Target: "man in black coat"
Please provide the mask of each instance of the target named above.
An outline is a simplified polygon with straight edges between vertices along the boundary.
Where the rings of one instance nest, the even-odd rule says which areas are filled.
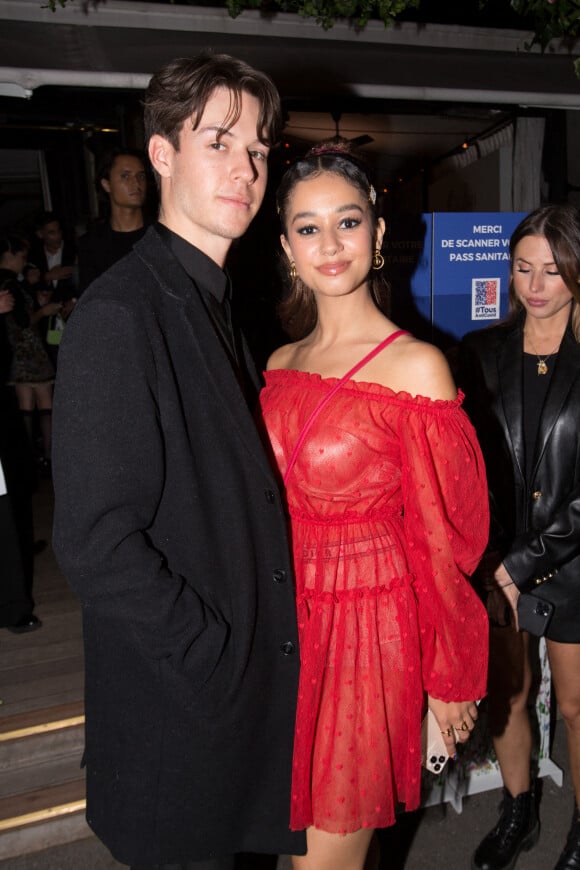
[[[231,868],[235,853],[304,853],[304,834],[289,832],[292,748],[299,664],[293,586],[283,503],[250,407],[260,385],[246,347],[230,317],[229,282],[223,268],[231,241],[244,233],[261,204],[266,186],[268,149],[278,134],[281,114],[278,94],[269,78],[227,55],[207,55],[171,62],[152,78],[145,97],[145,124],[150,159],[160,187],[160,219],[128,255],[95,281],[81,298],[64,334],[55,395],[54,478],[56,497],[54,545],[63,570],[83,603],[86,668],[87,821],[119,861],[140,867],[165,866]]]
[[[64,238],[62,224],[59,217],[54,212],[43,212],[38,217],[35,224],[35,233],[29,253],[29,262],[38,268],[40,272],[41,286],[52,293],[52,301],[61,303],[67,306],[67,316],[72,307],[71,302],[77,296],[74,279],[74,270],[76,259],[76,249],[73,243]]]

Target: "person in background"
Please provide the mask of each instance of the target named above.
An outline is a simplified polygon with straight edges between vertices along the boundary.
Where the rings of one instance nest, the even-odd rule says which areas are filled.
[[[37,331],[41,336],[48,355],[55,370],[57,366],[58,350],[65,324],[73,309],[78,295],[78,287],[77,254],[76,245],[64,236],[62,222],[54,212],[43,212],[38,216],[25,270],[23,276],[26,282],[28,291],[34,300],[35,319],[38,318]],[[42,308],[41,314],[36,313]]]
[[[35,231],[28,258],[30,267],[36,266],[40,271],[40,281],[44,286],[46,290],[52,293],[51,301],[61,303],[63,307],[63,315],[66,319],[73,307],[76,294],[75,279],[75,267],[77,255],[75,244],[64,238],[62,223],[59,217],[53,212],[42,212],[37,218],[35,224]]]
[[[96,278],[131,251],[134,244],[141,239],[146,230],[144,208],[147,192],[147,176],[144,157],[139,151],[118,148],[107,153],[98,168],[96,180],[97,191],[100,199],[106,202],[105,216],[80,238],[78,246],[79,289],[82,293]]]
[[[521,594],[533,592],[555,609],[544,632],[555,694],[566,729],[575,803],[569,838],[555,866],[559,870],[580,869],[580,611],[580,430],[578,424],[580,395],[580,212],[571,205],[546,205],[529,214],[516,228],[510,240],[511,275],[509,293],[510,313],[503,323],[466,335],[459,352],[459,379],[467,397],[467,408],[481,440],[489,475],[492,516],[490,541],[481,568],[491,626],[489,693],[489,724],[504,785],[499,821],[477,848],[471,866],[477,870],[503,870],[514,867],[520,853],[533,847],[539,835],[532,755],[533,740],[527,701],[532,682],[531,649],[537,649],[527,631],[520,630],[521,606],[529,600]]]
[[[18,235],[0,236],[0,286],[11,292],[14,302],[12,311],[6,315],[5,328],[11,348],[11,357],[7,382],[14,388],[30,445],[31,456],[35,448],[35,415],[38,415],[41,443],[39,460],[41,473],[49,475],[52,431],[52,398],[54,378],[54,369],[48,355],[39,331],[38,323],[42,318],[56,313],[62,306],[58,303],[48,303],[41,308],[36,308],[27,283],[19,278],[25,270],[28,254],[28,243]]]
[[[307,855],[293,857],[294,870],[363,870],[374,830],[393,825],[398,807],[411,811],[419,807],[421,776],[421,723],[427,704],[434,713],[450,756],[469,736],[478,717],[476,700],[485,694],[488,632],[485,610],[467,579],[478,563],[487,540],[488,514],[484,462],[442,353],[399,329],[384,313],[386,305],[380,250],[385,226],[376,209],[376,193],[365,170],[344,145],[333,142],[314,148],[285,173],[276,197],[291,288],[281,312],[293,341],[277,350],[269,359],[261,405],[274,456],[285,482],[293,545],[301,662],[294,751],[291,829],[307,831]]]
[[[161,190],[159,220],[124,258],[98,278],[81,297],[62,338],[55,398],[54,478],[55,494],[54,548],[65,576],[81,598],[85,620],[87,821],[117,859],[135,868],[170,867],[231,870],[236,853],[304,852],[304,835],[289,831],[291,760],[299,665],[295,603],[284,510],[275,475],[255,423],[254,409],[259,383],[248,349],[231,315],[229,279],[223,267],[232,241],[242,236],[259,209],[266,189],[268,153],[281,132],[281,102],[271,79],[229,55],[209,54],[171,61],[151,79],[144,101],[149,156]]]
[[[34,536],[32,506],[32,494],[36,481],[30,444],[26,434],[13,387],[7,386],[12,360],[12,348],[7,331],[7,318],[12,315],[16,301],[10,288],[13,278],[11,271],[0,271],[0,547],[1,559],[0,582],[0,626],[16,633],[33,631],[41,627],[41,621],[34,613],[32,590],[34,566]]]

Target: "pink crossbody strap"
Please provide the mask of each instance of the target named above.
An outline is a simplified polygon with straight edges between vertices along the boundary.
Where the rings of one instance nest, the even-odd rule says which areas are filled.
[[[302,429],[289,460],[283,479],[285,485],[294,466],[299,452],[308,433],[312,425],[322,410],[335,394],[343,385],[347,381],[387,346],[400,336],[410,334],[404,330],[397,330],[381,342],[343,376],[322,399],[312,412]]]

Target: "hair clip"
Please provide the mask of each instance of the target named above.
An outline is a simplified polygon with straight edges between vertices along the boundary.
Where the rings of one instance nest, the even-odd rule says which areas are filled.
[[[354,161],[355,159],[351,153],[347,142],[329,142],[327,141],[311,147],[306,154],[306,158],[311,157],[337,156],[346,158]]]
[[[374,206],[376,202],[377,195],[374,186],[370,183],[368,198],[372,205]]]

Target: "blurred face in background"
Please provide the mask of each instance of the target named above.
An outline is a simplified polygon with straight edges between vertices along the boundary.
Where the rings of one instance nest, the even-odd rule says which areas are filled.
[[[45,249],[53,254],[55,252],[61,247],[63,236],[59,220],[55,220],[47,223],[37,231],[37,235],[43,242]]]
[[[109,196],[112,205],[122,208],[142,208],[145,201],[147,189],[147,183],[145,167],[140,159],[133,155],[118,155],[115,159],[111,168],[108,179],[102,179],[100,183]]]
[[[7,269],[19,276],[22,273],[25,267],[27,260],[27,249],[13,252],[7,250],[0,258],[0,268]]]

